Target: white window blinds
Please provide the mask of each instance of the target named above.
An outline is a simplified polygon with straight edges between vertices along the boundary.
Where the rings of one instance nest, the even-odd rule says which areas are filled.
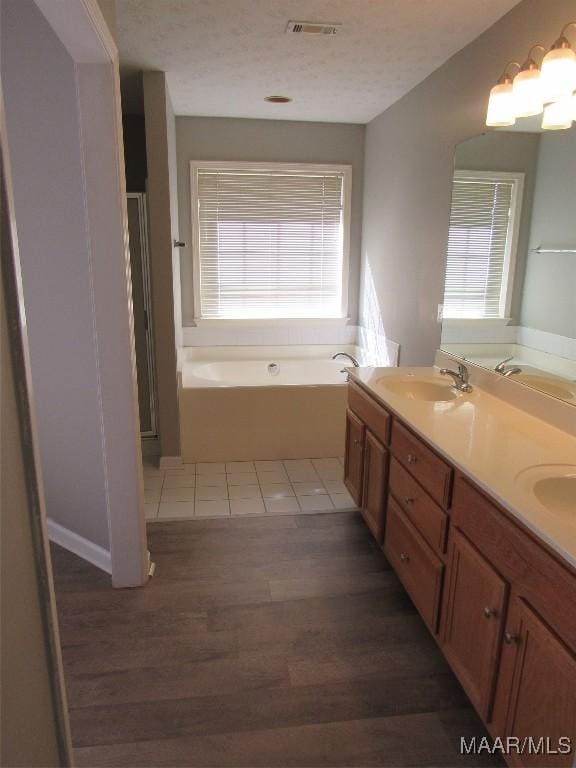
[[[467,175],[462,174],[454,177],[450,219],[444,304],[444,318],[496,318],[505,316],[506,306],[506,292],[511,264],[511,251],[514,228],[517,178],[506,178],[500,175],[490,178],[487,174]]]
[[[192,172],[193,195],[197,232],[197,298],[201,318],[290,318],[337,317],[342,315],[345,205],[345,171],[270,169],[223,167],[198,167]]]

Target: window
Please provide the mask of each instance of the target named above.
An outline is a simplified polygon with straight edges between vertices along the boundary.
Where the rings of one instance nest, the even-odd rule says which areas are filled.
[[[192,207],[195,242],[194,264],[196,316],[207,319],[336,318],[346,315],[348,229],[351,169],[347,166],[330,166],[228,163],[193,163],[191,167]]]
[[[509,314],[515,258],[515,253],[522,198],[523,174],[469,171],[457,171],[454,176],[449,230],[444,305],[443,313],[445,318],[473,319],[506,318]]]

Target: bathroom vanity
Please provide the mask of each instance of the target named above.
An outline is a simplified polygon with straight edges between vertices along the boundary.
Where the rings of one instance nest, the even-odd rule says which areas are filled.
[[[576,500],[574,490],[576,439],[476,387],[471,393],[460,393],[435,369],[362,369],[350,371],[346,436],[345,481],[366,522],[493,737],[518,737],[525,754],[510,753],[506,758],[510,765],[543,766],[573,766],[576,745]],[[549,754],[530,754],[524,738],[548,739]],[[572,738],[572,751],[562,737]]]

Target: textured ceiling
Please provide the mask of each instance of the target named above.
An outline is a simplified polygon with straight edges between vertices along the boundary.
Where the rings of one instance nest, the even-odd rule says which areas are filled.
[[[118,32],[125,112],[142,111],[137,72],[143,69],[165,70],[176,114],[182,115],[223,116],[365,123],[384,110],[517,4],[518,0],[117,0]],[[288,20],[342,22],[342,29],[336,36],[284,34]],[[263,102],[264,95],[281,94],[294,98],[289,105],[273,105]]]

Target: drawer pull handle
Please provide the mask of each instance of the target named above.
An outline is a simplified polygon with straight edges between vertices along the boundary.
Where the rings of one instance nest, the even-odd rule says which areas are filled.
[[[407,496],[405,496],[404,499],[404,503],[408,505],[410,505],[414,503],[415,502],[415,498]]]
[[[417,459],[416,455],[412,454],[408,454],[407,456],[407,460],[408,464],[413,464],[417,463]]]
[[[504,634],[504,641],[509,645],[511,645],[518,642],[518,638],[519,639],[517,635],[507,631]]]
[[[361,441],[357,439],[353,439],[355,440],[353,441],[355,446],[359,446],[361,445]]]
[[[496,615],[496,610],[487,606],[483,609],[484,616],[487,618],[490,618]]]
[[[408,554],[404,553],[400,553],[400,560],[403,562],[409,562],[409,558]]]

